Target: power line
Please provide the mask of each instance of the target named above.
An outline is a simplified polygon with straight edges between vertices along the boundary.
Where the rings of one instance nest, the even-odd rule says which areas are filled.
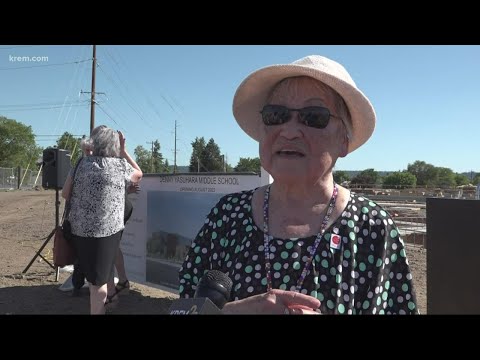
[[[117,78],[120,84],[123,85],[124,89],[125,89],[127,94],[129,93],[129,88],[121,78],[117,71],[116,71],[115,67],[116,65],[118,68],[118,63],[114,60],[112,55],[109,52],[107,48],[105,48],[105,51],[107,55],[113,62],[115,66],[113,66],[110,67],[113,71]],[[118,87],[121,91],[120,86],[116,85],[116,83],[114,83],[114,86]],[[132,95],[129,96],[131,97],[129,98],[134,99]],[[114,81],[112,77],[112,82]]]
[[[60,66],[72,64],[77,64],[89,61],[92,59],[88,59],[86,60],[80,60],[78,61],[61,63],[53,64],[34,65],[30,66],[14,67],[10,67],[0,68],[0,71],[5,70],[13,70],[24,69],[42,67]]]
[[[177,120],[175,120],[175,132],[174,149],[174,165],[173,172],[175,175],[177,168],[177,164],[176,160],[177,156]]]
[[[67,104],[70,102],[68,94],[72,93],[72,91],[76,92],[81,86],[84,71],[88,71],[88,67],[86,62],[81,65],[75,66],[72,72],[70,79],[66,88],[67,92],[63,102]],[[55,129],[51,132],[56,133],[58,128],[63,128],[67,127],[70,132],[74,132],[74,130],[70,130],[74,127],[78,129],[79,123],[80,122],[74,123],[79,110],[78,106],[75,111],[75,115],[73,121],[69,123],[69,118],[71,107],[67,106],[69,109],[67,114],[64,117],[64,109],[62,108],[60,113],[55,123]],[[90,58],[87,54],[87,46],[80,48],[80,52],[75,56],[72,51],[70,61],[74,61],[76,59],[81,59]],[[81,101],[80,92],[76,101]],[[78,48],[72,48],[73,50]]]
[[[115,82],[105,71],[102,66],[99,65],[100,70],[104,73],[107,78],[114,86],[114,87],[118,88],[119,92],[121,96],[125,101],[130,108],[140,117],[140,119],[144,121],[146,125],[150,127],[153,130],[155,130],[151,124],[147,122],[145,118],[132,106],[128,100],[123,94],[119,87]]]
[[[157,109],[153,103],[150,99],[147,92],[144,91],[144,88],[142,88],[140,83],[136,83],[137,87],[140,91],[144,93],[144,96],[148,104],[152,107],[159,118],[161,119],[161,117]],[[128,67],[127,63],[123,60],[121,55],[117,50],[116,48],[111,48],[116,52],[119,59],[119,63],[124,63],[123,65],[127,72],[132,73],[134,73]],[[181,115],[174,107],[171,103],[162,93],[163,92],[159,92],[159,95],[173,111],[179,115]],[[132,78],[135,80],[135,77]]]
[[[154,145],[155,141],[150,141],[152,142],[147,142],[147,144],[151,144],[152,145],[151,148],[151,157],[150,172],[153,173],[153,161]]]
[[[110,119],[118,126],[124,131],[126,132],[126,130],[122,127],[107,113],[97,101],[96,104],[97,104],[99,109],[103,111],[107,116]]]
[[[7,107],[29,107],[57,105],[62,105],[60,104],[67,105],[81,103],[86,102],[84,101],[74,101],[70,103],[63,103],[63,101],[56,101],[54,102],[32,103],[30,104],[6,104],[0,105],[0,108]]]
[[[64,108],[64,104],[60,106],[41,107],[35,108],[29,108],[11,109],[0,109],[2,112],[19,111],[24,111],[43,110],[47,110],[51,109]],[[72,104],[70,105],[71,107],[76,106],[88,106],[88,104],[78,104],[76,105]]]
[[[97,62],[96,55],[96,45],[93,45],[93,53],[92,57],[93,59],[92,68],[92,72],[91,93],[91,111],[90,128],[90,132],[92,132],[95,126],[95,84],[96,64],[96,60]]]

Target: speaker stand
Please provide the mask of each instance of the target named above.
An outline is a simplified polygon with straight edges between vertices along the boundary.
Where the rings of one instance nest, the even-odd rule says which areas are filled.
[[[51,268],[55,270],[55,281],[58,282],[59,278],[59,267],[53,264],[44,257],[41,253],[50,240],[54,237],[56,230],[59,226],[59,209],[60,205],[59,190],[57,187],[55,190],[56,197],[55,206],[55,227],[47,237],[42,245],[31,260],[27,266],[21,273],[26,273],[36,259],[38,257],[42,258]]]

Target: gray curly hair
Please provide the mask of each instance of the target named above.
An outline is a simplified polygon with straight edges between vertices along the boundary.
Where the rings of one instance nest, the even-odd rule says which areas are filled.
[[[88,148],[93,150],[92,156],[115,157],[120,157],[120,145],[118,133],[117,131],[108,127],[104,125],[100,125],[91,131],[90,138],[86,139],[82,139],[80,145],[82,149]]]

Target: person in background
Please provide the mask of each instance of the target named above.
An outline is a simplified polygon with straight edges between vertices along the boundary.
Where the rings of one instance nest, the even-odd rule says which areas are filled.
[[[337,160],[356,150],[368,140],[374,131],[376,116],[371,102],[358,88],[346,69],[336,61],[313,54],[289,64],[268,66],[251,73],[238,87],[233,100],[233,114],[240,127],[259,144],[261,165],[274,179],[273,183],[251,190],[226,195],[213,207],[195,238],[179,272],[179,297],[193,297],[199,280],[207,270],[215,269],[225,273],[234,281],[230,300],[222,310],[227,314],[417,314],[415,292],[403,242],[396,226],[389,214],[378,204],[335,183],[332,172]]]
[[[72,283],[73,287],[72,294],[73,297],[77,297],[82,295],[81,290],[85,283],[85,275],[81,269],[81,266],[77,258],[74,265],[73,264]],[[82,152],[82,155],[77,161],[76,167],[83,157],[92,155],[92,150],[91,146],[87,142],[84,135],[80,142],[80,148]],[[74,172],[74,168],[72,168],[69,173],[67,178],[69,183],[73,182],[72,181]],[[97,131],[105,126],[101,125],[93,130]],[[70,199],[65,199],[68,201]],[[63,190],[62,195],[63,197]]]
[[[107,297],[106,306],[112,305],[115,301],[115,295],[124,295],[129,293],[130,285],[126,272],[123,253],[119,245],[115,261],[115,267],[118,277],[118,281],[115,286],[115,293],[111,296]],[[85,275],[81,269],[81,265],[77,261],[74,266],[74,270],[72,276],[72,283],[73,285],[72,296],[76,297],[81,296],[81,289],[85,283]],[[128,222],[133,212],[133,206],[128,197],[129,194],[134,193],[138,193],[140,190],[139,184],[133,183],[127,187],[126,192],[124,214],[124,226]]]
[[[90,314],[104,314],[107,295],[111,298],[115,295],[115,286],[113,277],[115,260],[124,226],[125,190],[129,184],[139,182],[144,175],[138,165],[127,152],[123,134],[105,126],[100,126],[92,131],[91,137],[85,142],[92,148],[92,154],[83,158],[79,165],[73,181],[72,177],[68,177],[62,192],[62,196],[70,201],[71,207],[69,218],[72,227],[73,241],[81,268],[84,273],[89,284],[90,294]]]
[[[124,295],[129,293],[130,287],[130,283],[127,276],[125,267],[124,262],[124,257],[121,249],[119,245],[115,261],[115,268],[117,272],[118,277],[118,281],[115,287],[115,295]],[[139,184],[133,183],[127,187],[125,200],[124,221],[124,225],[129,220],[133,212],[133,206],[131,202],[128,197],[128,194],[135,193],[139,193],[140,189]],[[107,303],[108,301],[112,302],[113,299],[107,299]]]
[[[115,292],[113,296],[107,297],[106,304],[108,306],[114,302],[114,296],[128,294],[130,287],[130,283],[127,277],[124,262],[123,253],[119,245],[115,261],[115,267],[119,279],[115,287]],[[81,269],[81,265],[77,261],[74,265],[74,270],[72,276],[72,283],[73,285],[72,296],[76,297],[81,296],[81,290],[85,284],[85,275]],[[127,195],[133,193],[138,193],[140,189],[139,184],[135,183],[131,183],[126,190],[124,214],[124,226],[131,216],[133,211],[133,206]],[[84,137],[79,144],[82,151],[82,157],[92,155],[93,149],[92,145],[88,143]],[[94,129],[95,132],[106,127],[102,125]],[[72,177],[74,169],[69,172],[69,177]],[[95,135],[93,131],[91,135]]]

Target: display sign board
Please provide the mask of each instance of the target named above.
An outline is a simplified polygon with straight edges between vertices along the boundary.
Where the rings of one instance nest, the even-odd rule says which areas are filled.
[[[264,182],[261,177],[255,174],[223,173],[188,173],[186,174],[164,174],[147,175],[142,179],[139,193],[129,195],[134,208],[132,215],[124,231],[121,243],[121,248],[124,255],[125,266],[129,279],[134,282],[164,286],[174,290],[178,290],[178,271],[185,258],[192,241],[204,223],[206,217],[212,208],[224,194],[257,188]]]

